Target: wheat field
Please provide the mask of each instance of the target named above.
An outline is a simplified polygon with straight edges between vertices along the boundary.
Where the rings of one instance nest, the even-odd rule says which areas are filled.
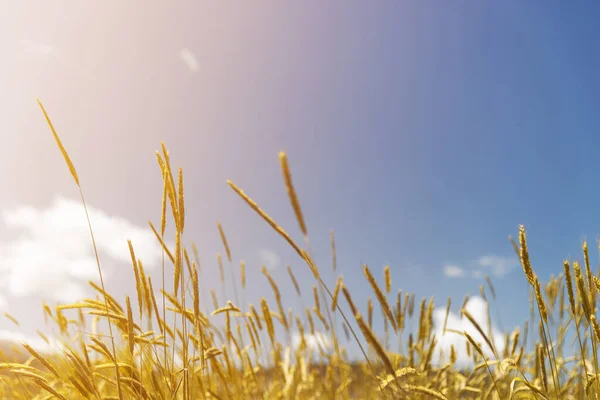
[[[299,399],[572,399],[599,398],[597,346],[600,340],[600,327],[595,315],[600,279],[591,271],[587,242],[582,247],[583,261],[563,261],[563,268],[546,283],[540,282],[530,262],[525,228],[520,226],[517,240],[510,239],[530,287],[531,320],[504,336],[502,346],[466,308],[467,296],[460,311],[478,334],[443,328],[443,334],[463,337],[465,346],[451,347],[449,354],[436,354],[438,340],[433,329],[434,298],[417,300],[414,294],[394,290],[394,279],[388,266],[378,273],[363,265],[364,280],[373,293],[365,306],[357,304],[340,274],[334,282],[326,282],[311,255],[308,233],[285,153],[279,154],[284,186],[304,240],[299,244],[235,183],[227,181],[236,196],[290,245],[304,263],[286,271],[295,290],[283,298],[276,281],[264,267],[262,273],[276,300],[270,304],[264,297],[256,304],[239,303],[238,294],[245,298],[246,270],[243,262],[235,272],[235,299],[218,301],[218,287],[211,291],[211,313],[202,312],[197,247],[187,248],[183,245],[186,211],[182,169],[172,170],[169,151],[163,143],[155,155],[163,180],[162,212],[159,224],[148,223],[163,251],[163,278],[167,269],[174,280],[153,282],[136,256],[134,244],[128,242],[135,279],[135,293],[119,300],[106,291],[93,236],[93,224],[88,220],[98,268],[99,284],[90,282],[96,297],[54,307],[43,304],[44,316],[60,330],[60,347],[43,354],[24,342],[7,354],[2,351],[0,395],[3,399]],[[41,110],[80,193],[83,208],[87,209],[77,172],[40,101]],[[313,293],[303,294],[294,274],[296,268],[307,268],[314,277]],[[288,305],[299,297],[309,305],[301,315],[294,315]],[[218,229],[228,263],[233,266],[226,234],[220,223]],[[360,348],[360,358],[350,358],[344,344],[350,341]],[[334,274],[336,270],[335,236],[331,233],[331,248]],[[466,354],[471,363],[465,367],[457,364],[458,354]],[[382,318],[384,332],[373,329],[373,318]],[[487,277],[487,296],[496,297],[492,281]],[[220,278],[223,283],[226,266],[219,257]],[[167,223],[174,227],[174,238],[166,237]],[[452,305],[447,299],[446,322]],[[297,332],[298,343],[292,344],[292,335]],[[223,324],[213,322],[220,317]]]

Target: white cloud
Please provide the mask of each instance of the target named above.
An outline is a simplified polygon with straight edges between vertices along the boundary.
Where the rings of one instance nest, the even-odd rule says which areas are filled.
[[[483,275],[484,271],[489,271],[493,276],[500,277],[504,276],[507,274],[518,265],[518,260],[514,256],[510,257],[499,256],[495,255],[485,255],[487,256],[482,256],[474,262],[481,268],[473,272],[475,277]]]
[[[472,273],[472,277],[476,279],[480,279],[484,277],[484,275],[482,271],[480,270],[473,270]]]
[[[466,349],[466,338],[462,335],[447,330],[455,330],[461,332],[466,331],[481,347],[487,358],[494,358],[493,353],[482,337],[469,320],[465,317],[453,312],[449,313],[445,334],[443,333],[444,323],[446,315],[446,309],[444,307],[434,310],[433,317],[434,327],[433,331],[438,341],[432,362],[438,365],[448,361],[453,344],[457,357],[456,365],[461,368],[472,364],[471,358],[467,356]],[[488,336],[489,328],[487,314],[487,304],[480,296],[474,296],[469,298],[465,308],[473,317],[482,328]],[[504,350],[504,333],[498,330],[492,320],[492,337],[497,351],[500,355]],[[443,351],[443,359],[440,358],[440,351]]]
[[[478,279],[482,278],[486,275],[491,275],[497,277],[503,277],[509,273],[518,265],[518,261],[513,257],[509,257],[494,255],[486,255],[480,257],[475,260],[471,261],[466,269],[454,264],[447,264],[443,266],[444,273],[447,277],[454,278],[464,277],[468,274],[473,278]]]
[[[269,250],[264,249],[259,252],[260,262],[264,264],[269,270],[277,269],[281,264],[281,258],[276,252]]]
[[[22,44],[24,51],[28,53],[47,56],[55,54],[55,47],[51,45],[35,42],[29,39],[22,40]]]
[[[77,301],[84,295],[88,280],[97,280],[98,273],[84,210],[80,202],[57,196],[48,208],[42,209],[26,206],[2,210],[0,216],[5,227],[20,230],[21,234],[8,241],[0,242],[0,272],[3,276],[0,286],[12,295],[23,296],[37,294],[43,297],[63,302]],[[103,271],[109,264],[106,258],[131,264],[127,241],[131,239],[137,256],[148,268],[159,261],[161,252],[160,246],[150,230],[136,226],[124,218],[109,215],[102,211],[93,207],[88,208]]]
[[[443,266],[443,270],[444,268],[444,273],[447,277],[454,278],[463,277],[465,273],[464,274],[464,270],[460,267],[456,265],[452,265],[448,264]]]
[[[182,48],[179,53],[179,56],[181,59],[187,66],[191,71],[196,72],[199,70],[199,64],[197,59],[194,53],[190,50],[186,48]]]
[[[34,349],[41,353],[47,354],[64,349],[64,346],[59,342],[48,337],[48,342],[44,341],[41,337],[25,335],[19,332],[7,330],[0,330],[0,342],[18,345],[23,342],[29,345]],[[24,348],[23,352],[27,352]]]
[[[326,353],[332,346],[332,342],[329,337],[324,334],[320,332],[315,332],[315,335],[306,332],[304,336],[306,344],[308,350],[316,353],[319,352],[319,346]],[[292,337],[292,345],[294,349],[298,349],[301,343],[301,337],[300,333],[296,332]]]

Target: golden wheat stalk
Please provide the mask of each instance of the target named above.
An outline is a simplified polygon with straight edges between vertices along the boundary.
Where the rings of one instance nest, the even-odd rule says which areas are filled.
[[[143,303],[145,304],[147,313],[150,318],[152,313],[151,306],[151,291],[148,285],[149,276],[146,275],[142,261],[138,259],[138,269],[140,277],[141,288],[144,300]]]
[[[464,331],[463,333],[464,335],[467,339],[469,344],[474,347],[477,352],[483,359],[484,363],[493,382],[493,387],[501,398],[500,393],[500,392],[497,386],[496,380],[490,369],[489,364],[481,348],[477,342],[470,336],[468,332]],[[468,352],[468,348],[467,346],[467,350]]]
[[[152,285],[151,279],[152,278],[148,277],[148,290],[150,294],[151,304],[152,302],[152,308],[154,312],[155,318],[159,321],[160,321],[160,315],[154,292]],[[164,334],[164,331],[162,326],[159,322],[159,328],[162,334]]]
[[[489,275],[486,274],[485,277],[486,283],[487,283],[491,293],[494,300],[496,300],[496,292]]]
[[[254,321],[256,324],[258,328],[258,329],[262,331],[263,329],[260,317],[253,304],[249,304],[249,309]]]
[[[495,347],[489,337],[485,333],[479,324],[475,319],[467,310],[463,308],[462,310],[462,314],[467,318],[476,329],[479,334],[480,334],[493,353],[496,358],[499,359],[499,357]],[[479,347],[478,352],[483,353]]]
[[[272,344],[273,346],[275,343],[275,338],[274,327],[270,311],[267,303],[264,297],[262,298],[261,299],[261,306],[263,314],[263,316],[269,337]]]
[[[220,236],[221,239],[226,252],[227,258],[230,263],[232,262],[231,254],[227,239],[223,230],[222,226],[220,222],[217,222],[217,225]]]
[[[185,212],[184,203],[184,193],[183,174],[181,166],[178,171],[178,191],[177,195],[178,205],[179,227],[182,233],[184,232]]]
[[[544,322],[548,323],[548,314],[545,302],[542,296],[539,279],[535,274],[534,276],[534,282],[535,294],[539,309],[540,315]]]
[[[161,233],[160,237],[164,237],[166,229],[167,218],[166,217],[166,208],[168,193],[168,184],[166,171],[163,168],[162,172],[163,180],[163,191],[161,203],[161,218],[160,223]],[[162,161],[158,152],[156,154],[160,165]]]
[[[334,231],[333,228],[330,232],[330,240],[332,256],[332,262],[333,272],[336,273],[337,267],[337,257],[335,239]]]
[[[126,296],[127,319],[127,332],[128,342],[129,354],[132,360],[133,359],[134,349],[134,325],[132,311],[129,296]]]
[[[39,99],[36,99],[43,113],[47,123],[52,133],[56,143],[59,148],[73,178],[79,189],[82,202],[85,211],[93,247],[100,280],[103,291],[105,292],[103,276],[99,260],[98,252],[87,207],[77,172],[52,123],[43,105]],[[117,385],[119,400],[123,400],[122,388],[120,382],[120,374],[118,366],[115,363],[115,371],[117,378]],[[109,335],[110,333],[113,354],[116,354],[116,347],[112,330],[112,323],[110,319],[108,319]],[[62,332],[66,331],[63,324],[61,327]],[[105,298],[106,308],[108,308],[106,297]]]
[[[372,328],[373,314],[373,305],[371,297],[368,297],[367,300],[367,319],[369,327]]]
[[[360,313],[355,314],[355,318],[368,343],[374,348],[377,354],[384,364],[388,373],[395,374],[395,369],[385,350],[371,329],[364,321]]]
[[[331,309],[334,313],[337,306],[338,302],[339,293],[343,285],[343,277],[340,275],[337,280],[336,285],[334,291]]]
[[[389,294],[391,291],[391,277],[390,268],[387,264],[384,268],[385,285],[386,289],[386,293]]]
[[[589,298],[586,290],[585,285],[584,279],[578,262],[574,262],[573,267],[575,274],[575,282],[577,287],[578,295],[580,299],[584,314],[589,324],[592,313],[591,307],[589,303]]]
[[[519,251],[520,259],[523,269],[527,279],[531,285],[534,285],[534,276],[529,257],[529,253],[528,251],[526,237],[525,228],[522,224],[519,227],[519,239],[520,247]]]
[[[164,163],[160,165],[162,169],[163,167],[163,172],[166,173],[168,186],[167,189],[168,198],[170,203],[175,224],[177,230],[181,230],[179,212],[178,206],[179,206],[176,190],[171,167],[169,153],[166,148],[164,142],[161,142],[161,148],[163,153],[164,159]]]
[[[285,230],[280,226],[265,212],[242,190],[239,188],[232,182],[228,180],[227,182],[230,187],[258,214],[277,232],[288,242],[301,258],[305,260],[311,266],[311,270],[313,269],[305,252],[296,244]]]
[[[143,297],[140,279],[137,261],[131,240],[128,240],[128,244],[133,267],[134,271],[135,278],[136,290],[138,301],[139,314],[141,318],[143,305],[142,306]]]
[[[171,252],[168,248],[164,241],[162,236],[157,232],[154,226],[151,221],[148,221],[148,223],[155,236],[161,245],[163,249],[172,263],[175,264],[175,259]]]
[[[409,384],[407,384],[402,387],[408,391],[424,395],[435,399],[442,400],[448,400],[448,398],[438,391],[432,389],[425,386],[421,386]]]
[[[280,162],[285,184],[288,195],[297,220],[301,231],[306,238],[308,235],[306,226],[301,210],[297,195],[293,186],[291,174],[288,163],[287,156],[285,152],[280,152],[279,154]]]
[[[245,262],[242,260],[240,263],[240,277],[242,289],[245,289],[246,287],[246,277],[245,266]]]
[[[301,292],[300,287],[296,278],[290,265],[287,265],[286,268],[289,276],[292,282],[296,292],[299,297],[301,297]]]
[[[394,317],[393,313],[385,295],[381,289],[373,276],[370,271],[366,263],[363,267],[364,274],[372,288],[382,309],[382,310],[392,326],[396,334],[398,330]]]
[[[444,320],[443,328],[442,331],[444,335],[446,332],[447,324],[450,312],[451,302],[451,297],[448,297],[447,301],[446,312]]]
[[[316,284],[315,286],[314,284],[312,288],[313,290],[313,297],[315,305],[315,308],[320,311],[320,302],[318,293]]]
[[[540,344],[538,347],[538,351],[539,373],[541,379],[542,385],[542,386],[545,392],[548,392],[548,385],[546,369],[545,363],[545,359],[543,345]]]
[[[58,372],[54,366],[42,355],[28,344],[29,343],[21,342],[22,346],[36,359],[53,374],[56,378],[60,379],[60,376]]]
[[[571,275],[569,262],[565,260],[563,263],[565,281],[567,289],[568,294],[568,298],[570,306],[573,316],[577,315],[576,314],[575,299],[573,287],[573,283]]]
[[[78,187],[80,185],[78,175],[74,166],[67,152],[55,130],[53,125],[44,107],[39,99],[37,101],[43,113],[47,123],[50,128],[56,143],[59,148],[73,178]]]

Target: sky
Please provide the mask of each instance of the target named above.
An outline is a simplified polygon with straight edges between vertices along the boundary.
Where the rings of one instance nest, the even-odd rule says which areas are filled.
[[[80,196],[35,100],[41,99],[78,171],[91,216],[109,291],[122,298],[134,288],[126,241],[130,238],[154,280],[160,280],[160,251],[147,224],[159,222],[162,182],[154,153],[164,139],[174,165],[184,167],[187,218],[185,240],[195,242],[201,255],[203,296],[211,286],[220,292],[216,253],[225,253],[216,226],[220,220],[231,248],[236,272],[241,259],[246,260],[248,280],[247,301],[258,304],[261,296],[271,298],[259,267],[265,265],[287,294],[293,289],[284,266],[292,265],[308,300],[313,282],[310,271],[279,236],[227,186],[227,178],[239,185],[300,243],[303,239],[288,201],[279,166],[278,152],[286,150],[309,233],[313,254],[329,285],[334,286],[329,240],[330,230],[335,230],[338,269],[363,310],[371,293],[360,265],[367,264],[381,280],[385,264],[392,270],[392,295],[399,289],[434,298],[442,310],[449,296],[456,314],[466,294],[477,295],[485,273],[491,276],[499,299],[494,303],[495,327],[500,333],[514,329],[529,317],[527,283],[507,237],[517,236],[519,223],[526,225],[533,267],[543,281],[561,272],[564,258],[581,258],[581,241],[588,239],[595,265],[600,172],[596,159],[599,144],[600,58],[595,54],[600,33],[595,28],[600,6],[593,2],[567,3],[558,1],[450,2],[259,2],[244,4],[183,1],[169,4],[109,1],[98,4],[61,2],[12,2],[0,18],[0,45],[4,53],[0,71],[0,114],[3,155],[0,159],[0,308],[20,319],[20,328],[7,319],[0,319],[1,336],[30,335],[43,327],[41,303],[69,302],[90,294],[86,281],[98,277]],[[287,306],[299,307],[292,295]]]

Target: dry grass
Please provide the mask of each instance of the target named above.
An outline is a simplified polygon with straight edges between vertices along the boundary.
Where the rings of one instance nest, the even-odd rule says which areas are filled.
[[[545,284],[540,281],[530,261],[525,228],[519,227],[519,243],[511,240],[531,289],[532,318],[523,329],[505,335],[502,355],[489,332],[463,307],[461,313],[483,339],[480,343],[468,332],[446,330],[451,301],[447,301],[443,335],[460,335],[466,344],[443,355],[439,364],[432,363],[440,338],[434,334],[433,318],[434,298],[421,300],[415,312],[415,294],[398,291],[395,299],[388,299],[393,289],[392,271],[386,266],[382,272],[383,289],[367,265],[363,267],[365,283],[372,288],[385,332],[381,337],[374,328],[374,304],[369,297],[365,322],[340,274],[332,281],[333,293],[311,255],[308,233],[285,153],[279,155],[286,192],[307,248],[303,248],[241,189],[229,181],[231,188],[293,248],[313,276],[311,307],[304,307],[301,286],[296,278],[303,265],[286,268],[295,290],[282,294],[275,279],[263,268],[265,283],[269,282],[275,301],[272,305],[263,297],[257,307],[246,303],[246,263],[240,262],[241,303],[238,296],[231,249],[221,222],[216,225],[229,265],[224,265],[220,254],[217,259],[221,285],[225,284],[224,269],[230,268],[236,303],[216,294],[225,289],[210,290],[213,309],[205,315],[201,309],[200,269],[197,248],[191,243],[195,261],[190,260],[184,234],[185,214],[183,170],[178,167],[176,183],[167,149],[163,144],[157,156],[164,187],[159,231],[149,224],[164,252],[161,288],[162,306],[160,310],[151,281],[135,253],[135,243],[128,242],[135,279],[135,299],[126,296],[121,303],[105,290],[99,258],[97,259],[100,285],[90,283],[99,297],[51,308],[44,304],[44,317],[59,326],[63,347],[51,354],[42,354],[28,345],[0,348],[0,397],[18,399],[266,399],[317,399],[392,398],[415,399],[567,399],[596,398],[600,393],[596,352],[600,336],[596,313],[596,291],[600,292],[600,279],[591,272],[587,243],[582,244],[583,269],[577,261],[564,261],[562,273]],[[72,176],[81,191],[80,179],[43,106],[42,111]],[[173,221],[175,248],[169,248],[165,237],[167,221]],[[473,365],[461,369],[456,363],[458,353],[468,355]],[[335,239],[331,231],[332,273],[337,274]],[[362,356],[353,362],[348,355],[347,346],[358,346]],[[302,312],[294,316],[288,304],[298,300]],[[497,295],[490,279],[485,278],[493,300]],[[109,328],[107,334],[95,331],[101,321]],[[165,277],[171,271],[175,280],[166,285]],[[299,335],[298,345],[292,345],[294,333]],[[528,336],[535,337],[535,343],[526,343]],[[89,334],[88,318],[94,327]],[[12,315],[5,317],[18,324]],[[487,296],[481,285],[481,296]]]

